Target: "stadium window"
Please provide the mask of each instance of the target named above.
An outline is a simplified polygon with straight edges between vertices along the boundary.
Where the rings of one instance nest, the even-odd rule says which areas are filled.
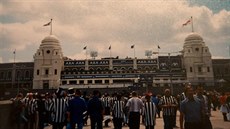
[[[38,76],[40,71],[38,70],[37,70],[37,74]]]
[[[55,69],[54,74],[57,75],[57,69]]]
[[[198,72],[202,72],[202,68],[200,67],[198,67]]]
[[[190,72],[193,72],[193,68],[191,66],[190,68]]]
[[[49,73],[49,69],[45,69],[45,75],[48,75]]]

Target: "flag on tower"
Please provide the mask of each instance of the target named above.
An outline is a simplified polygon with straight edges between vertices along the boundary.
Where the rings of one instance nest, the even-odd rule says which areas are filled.
[[[16,48],[13,52],[13,54],[16,54]]]
[[[42,26],[47,26],[51,25],[51,21],[47,23]]]
[[[183,24],[182,25],[182,26],[186,26],[186,25],[191,23],[192,21],[192,17]]]
[[[108,49],[111,50],[111,44]]]
[[[82,49],[85,50],[87,49],[87,46],[86,46]]]
[[[133,49],[135,45],[133,45],[132,44],[131,49]]]

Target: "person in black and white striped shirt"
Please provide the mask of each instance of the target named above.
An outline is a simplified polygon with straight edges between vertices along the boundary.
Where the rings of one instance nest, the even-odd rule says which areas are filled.
[[[165,94],[161,99],[159,103],[159,105],[162,109],[163,115],[164,125],[164,129],[173,129],[173,127],[174,125],[173,126],[175,115],[176,115],[175,112],[176,114],[175,110],[177,110],[177,106],[178,104],[176,100],[173,96],[172,97],[169,89],[166,89],[165,92]]]
[[[52,117],[53,125],[53,129],[63,129],[65,123],[64,123],[66,118],[67,104],[65,100],[62,96],[62,91],[59,91],[62,89],[60,89],[56,92],[57,98],[53,98],[51,105],[51,108],[50,109],[53,114],[53,119]]]
[[[146,127],[146,129],[154,129],[156,117],[156,113],[157,111],[156,107],[154,103],[150,101],[151,97],[150,95],[146,95],[145,97],[146,101],[144,104],[143,112],[144,122],[144,123]]]
[[[28,99],[25,99],[26,111],[26,113],[28,117],[28,128],[31,129],[35,129],[36,123],[35,125],[36,112],[37,106],[37,102],[33,97],[33,93],[29,93],[28,95]]]
[[[125,106],[123,101],[121,101],[121,97],[122,97],[119,93],[117,96],[117,100],[115,101],[112,109],[113,113],[112,112],[113,116],[114,129],[121,129],[122,127],[122,122],[124,118],[124,110],[123,112],[124,106]]]
[[[105,108],[105,112],[104,115],[108,116],[112,115],[110,114],[111,108],[111,99],[108,93],[105,93],[103,98],[100,99],[104,102],[103,103]],[[108,125],[110,121],[110,119],[109,119],[105,120],[104,124],[105,122],[105,127],[106,127],[110,126]]]

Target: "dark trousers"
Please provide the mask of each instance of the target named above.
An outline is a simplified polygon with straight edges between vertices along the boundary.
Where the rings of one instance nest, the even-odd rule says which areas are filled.
[[[173,129],[174,117],[174,116],[163,115],[164,125],[164,129]]]
[[[122,126],[123,118],[116,118],[114,117],[113,121],[114,125],[114,129],[122,129]]]
[[[185,128],[183,129],[204,129],[201,127],[202,123],[200,122],[185,122],[184,126]]]
[[[105,107],[105,115],[110,115],[110,107]]]
[[[175,126],[176,128],[176,115],[173,115],[173,124],[172,122],[174,128]]]
[[[129,117],[129,123],[128,121],[129,127],[131,129],[139,129],[140,127],[140,113],[138,112],[130,112]]]
[[[53,124],[53,128],[51,129],[63,129],[64,125],[65,125],[63,121],[63,123],[58,123],[54,122]]]
[[[98,118],[90,117],[91,127],[91,129],[102,129],[102,119]]]
[[[154,129],[154,126],[146,126],[146,129]]]
[[[210,117],[206,115],[203,122],[203,129],[213,129],[210,119]]]
[[[227,118],[227,113],[222,113],[224,121],[228,121]]]

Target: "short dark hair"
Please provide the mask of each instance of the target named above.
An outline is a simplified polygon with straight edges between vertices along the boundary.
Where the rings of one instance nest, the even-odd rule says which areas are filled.
[[[132,96],[137,96],[137,92],[133,91],[132,94]]]
[[[81,95],[81,91],[82,90],[76,89],[75,93],[77,94],[75,95]]]
[[[94,90],[93,93],[94,96],[99,94],[101,93],[97,90]]]

